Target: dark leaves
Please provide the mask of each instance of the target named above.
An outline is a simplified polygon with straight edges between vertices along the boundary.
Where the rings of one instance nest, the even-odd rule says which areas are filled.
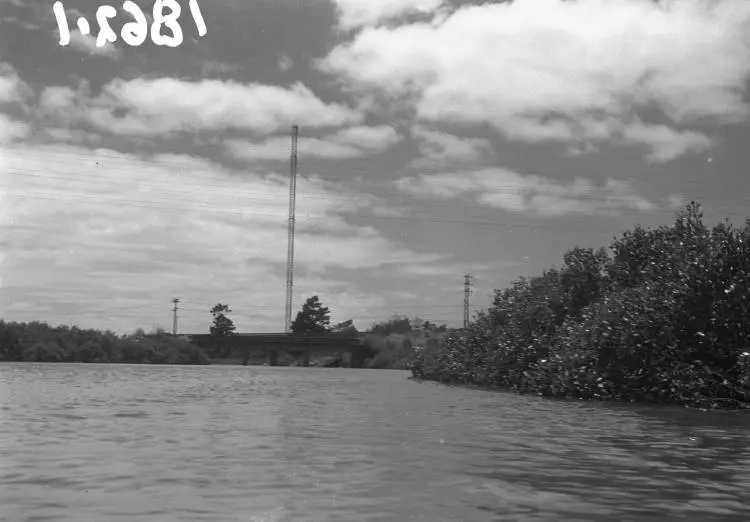
[[[750,345],[750,316],[746,313],[750,296],[750,219],[740,231],[723,222],[710,229],[703,224],[700,206],[692,201],[677,217],[672,226],[646,230],[639,226],[617,238],[611,245],[612,259],[602,250],[575,248],[565,254],[562,268],[545,272],[541,277],[520,280],[507,289],[496,291],[492,307],[484,314],[480,314],[467,331],[458,336],[449,336],[436,348],[419,352],[415,365],[417,377],[442,381],[509,387],[522,392],[573,398],[639,400],[710,406],[716,404],[733,407],[750,404],[750,356],[743,355]]]

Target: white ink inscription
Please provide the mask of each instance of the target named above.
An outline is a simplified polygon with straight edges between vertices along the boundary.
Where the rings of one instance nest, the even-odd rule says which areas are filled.
[[[126,0],[122,5],[122,10],[134,19],[124,24],[119,35],[125,43],[133,47],[137,47],[143,44],[150,36],[153,43],[158,46],[177,47],[183,43],[183,30],[179,20],[183,10],[178,0],[155,0],[153,6],[153,22],[150,27],[146,16],[140,7],[131,0]],[[96,23],[99,29],[96,39],[96,46],[101,47],[109,43],[115,43],[119,37],[110,24],[110,20],[118,16],[117,8],[110,5],[100,5],[96,12]],[[53,4],[53,10],[57,23],[60,37],[59,46],[67,46],[70,42],[70,29],[63,2],[59,0]],[[197,0],[189,0],[189,10],[200,37],[206,36],[207,32],[206,25],[199,5]],[[75,22],[81,34],[86,35],[91,34],[91,27],[89,22],[85,17],[81,17]]]

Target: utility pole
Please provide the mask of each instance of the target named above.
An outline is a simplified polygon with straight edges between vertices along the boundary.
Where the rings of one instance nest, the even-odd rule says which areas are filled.
[[[292,135],[290,161],[290,184],[289,207],[288,230],[288,249],[287,266],[286,299],[285,324],[284,332],[289,334],[291,326],[293,283],[294,261],[295,210],[296,200],[296,190],[298,150],[297,149],[299,128],[296,124],[292,128]]]
[[[463,327],[466,328],[468,327],[470,319],[470,297],[472,284],[474,283],[474,279],[472,275],[467,273],[465,276],[464,287],[464,316]]]
[[[177,336],[177,318],[178,304],[180,301],[177,297],[172,300],[174,306],[173,309],[174,316],[173,317],[173,335]]]

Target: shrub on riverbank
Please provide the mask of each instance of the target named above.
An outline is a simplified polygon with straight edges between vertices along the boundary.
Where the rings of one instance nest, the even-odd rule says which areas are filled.
[[[139,364],[209,364],[208,358],[200,349],[181,337],[168,334],[161,330],[147,334],[140,329],[131,335],[119,336],[111,332],[104,332],[64,326],[52,327],[42,322],[21,323],[0,321],[0,361],[48,362],[134,363]]]
[[[418,327],[412,327],[407,318],[396,318],[386,323],[382,323],[373,328],[369,334],[365,335],[363,342],[374,351],[375,355],[369,363],[369,368],[378,369],[410,369],[414,362],[418,348],[432,342],[446,334],[447,328],[427,323],[420,323]],[[398,334],[387,327],[391,324],[397,326]]]
[[[750,314],[750,220],[739,230],[724,222],[709,230],[703,223],[699,206],[691,203],[677,218],[673,225],[650,230],[639,227],[622,235],[611,246],[612,258],[605,251],[576,248],[566,254],[563,266],[531,279],[518,281],[509,290],[497,291],[492,307],[485,313],[479,314],[467,330],[447,336],[438,346],[426,347],[417,354],[412,372],[415,378],[513,388],[520,392],[568,398],[634,400],[718,407],[750,406]]]
[[[392,334],[388,336],[368,335],[364,338],[364,343],[376,352],[375,356],[370,360],[368,367],[374,369],[407,369],[414,355],[411,339],[405,335],[399,334]]]

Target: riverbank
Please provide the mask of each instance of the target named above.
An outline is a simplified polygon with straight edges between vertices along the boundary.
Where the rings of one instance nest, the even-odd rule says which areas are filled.
[[[118,335],[112,332],[64,326],[52,326],[38,321],[26,323],[0,321],[0,360],[8,362],[34,362],[150,364],[201,365],[209,365],[209,358],[205,353],[182,337],[171,335],[160,329],[148,334],[141,329],[130,335]]]
[[[508,389],[519,393],[575,399],[662,403],[713,409],[748,409],[750,402],[750,317],[745,311],[750,307],[750,222],[739,230],[724,222],[710,229],[703,223],[699,205],[691,204],[678,215],[673,225],[647,230],[637,227],[615,240],[608,251],[578,248],[566,252],[562,268],[554,268],[537,277],[517,281],[511,288],[496,291],[492,308],[477,315],[469,327],[418,349],[412,368],[414,379]]]

